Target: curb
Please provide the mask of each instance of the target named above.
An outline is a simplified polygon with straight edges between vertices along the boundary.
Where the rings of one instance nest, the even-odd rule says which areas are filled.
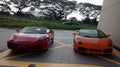
[[[120,51],[120,46],[116,45],[114,45],[114,48]]]

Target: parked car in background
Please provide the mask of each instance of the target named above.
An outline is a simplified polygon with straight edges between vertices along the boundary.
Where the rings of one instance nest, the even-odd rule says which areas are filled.
[[[51,29],[50,29],[43,27],[26,27],[21,30],[22,31],[17,30],[16,29],[17,33],[15,33],[11,36],[7,42],[7,45],[9,49],[16,50],[26,50],[35,51],[33,50],[38,51],[47,50],[50,44],[54,42],[54,31]]]
[[[67,22],[62,23],[65,25],[79,25],[79,24],[76,18],[74,17],[70,18],[71,19]]]
[[[79,23],[77,22],[73,22],[69,21],[71,22],[65,22],[62,24],[67,25],[79,25]]]
[[[111,54],[113,49],[113,43],[111,39],[108,37],[111,35],[106,35],[105,33],[100,30],[96,29],[81,29],[78,31],[73,32],[73,36],[74,40],[73,39],[74,47],[74,51],[79,52],[87,53],[98,54]]]

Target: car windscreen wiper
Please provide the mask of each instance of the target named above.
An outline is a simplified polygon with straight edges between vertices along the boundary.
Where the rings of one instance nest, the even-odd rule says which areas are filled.
[[[96,36],[83,36],[86,37],[97,38]]]

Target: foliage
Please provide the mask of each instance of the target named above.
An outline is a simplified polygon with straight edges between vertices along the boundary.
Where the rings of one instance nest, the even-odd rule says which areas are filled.
[[[18,9],[18,12],[22,12],[23,9],[27,7],[30,7],[31,5],[31,1],[29,0],[10,0],[9,2],[10,4],[14,4],[13,8],[14,7]]]
[[[43,0],[42,2],[42,6],[38,8],[38,9],[42,10],[39,12],[44,15],[48,18],[52,20],[57,20],[58,21],[62,19],[62,18],[66,18],[68,14],[69,14],[74,10],[76,6],[76,2],[74,1],[60,0]]]
[[[35,18],[34,14],[33,16],[32,13],[33,12],[37,10],[40,14],[41,16],[39,20],[45,20],[54,21],[58,21],[56,22],[63,20],[63,18],[65,22],[66,21],[66,17],[75,10],[76,10],[76,1],[72,0],[71,1],[65,0],[1,0],[2,3],[0,3],[0,15],[10,15],[10,13],[14,14],[15,18],[17,16],[22,17]],[[85,19],[84,18],[83,22],[89,24],[89,23],[92,24],[96,24],[94,25],[98,24],[98,21],[97,20],[100,15],[101,7],[101,6],[88,3],[80,3],[77,5],[77,9],[78,8],[80,13]],[[14,11],[13,12],[11,6],[17,9],[19,10],[15,12]],[[24,12],[23,10],[27,8],[29,8],[28,12]],[[91,19],[92,18],[94,19]]]
[[[9,5],[7,4],[9,4],[6,0],[2,0],[0,1],[4,3],[0,3],[0,12],[11,12],[11,9]]]
[[[92,21],[90,19],[92,18],[97,21],[97,20],[99,17],[101,10],[102,6],[98,5],[96,5],[88,3],[80,3],[77,5],[77,9],[78,8],[81,15],[85,18],[84,21],[84,22],[89,23]]]
[[[81,21],[86,24],[91,24],[91,19],[87,17],[88,18],[86,18],[83,20]]]
[[[6,15],[7,16],[11,14],[8,12],[0,11],[0,15]]]
[[[79,3],[77,6],[77,7],[79,10],[80,14],[84,16],[85,18],[88,17],[90,18],[91,17],[97,18],[98,16],[99,15],[100,15],[101,10],[102,6],[98,5],[96,5],[88,3]]]
[[[63,24],[68,25],[79,25],[78,21],[77,21],[76,17],[71,17],[69,21],[63,23]]]
[[[98,25],[98,23],[97,18],[93,18],[95,19],[91,19],[91,24]]]
[[[98,23],[97,18],[91,19],[89,18],[86,18],[80,22],[84,22],[82,23],[87,24],[98,25]]]
[[[4,4],[0,4],[5,8],[5,6],[8,11],[8,8],[10,12],[11,10],[12,9],[8,6],[13,4],[15,5],[11,6],[17,9],[17,12],[14,12],[13,10],[14,15],[19,16],[23,16],[26,14],[22,11],[26,8],[30,8],[29,11],[33,11],[37,10],[41,12],[38,12],[43,15],[52,20],[57,20],[58,21],[62,19],[67,17],[67,15],[71,13],[76,7],[76,1],[61,0],[10,0],[6,2],[6,0],[2,0],[3,3],[4,1]]]
[[[20,28],[28,26],[42,26],[55,29],[61,29],[74,30],[82,28],[96,28],[96,25],[82,24],[78,26],[74,25],[64,25],[60,23],[54,23],[54,21],[38,21],[40,22],[36,21],[26,20],[16,19],[12,18],[14,19],[10,18],[4,18],[0,17],[0,27],[9,27],[16,28]]]
[[[77,21],[76,17],[72,17],[71,16],[70,21],[77,22]]]

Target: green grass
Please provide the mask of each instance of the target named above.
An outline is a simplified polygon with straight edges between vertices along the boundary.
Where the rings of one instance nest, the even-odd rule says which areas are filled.
[[[10,18],[6,17],[8,18],[4,17],[0,17],[0,27],[7,27],[18,28],[22,28],[28,26],[38,26],[42,27],[40,26],[54,29],[63,29],[74,30],[82,28],[96,28],[96,25],[84,24],[80,24],[79,26],[73,25],[64,25],[61,23],[53,21],[38,21],[26,20],[22,19]]]

